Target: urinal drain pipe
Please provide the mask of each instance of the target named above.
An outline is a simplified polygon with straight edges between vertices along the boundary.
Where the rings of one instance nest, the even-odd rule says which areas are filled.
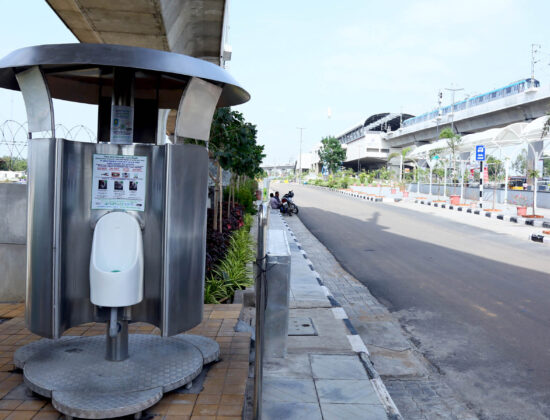
[[[110,315],[109,336],[112,338],[116,337],[120,329],[118,323],[118,308],[112,306]]]

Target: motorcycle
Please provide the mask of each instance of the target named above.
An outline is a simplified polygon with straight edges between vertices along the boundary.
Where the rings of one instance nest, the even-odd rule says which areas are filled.
[[[299,212],[298,206],[293,202],[294,193],[291,189],[289,192],[284,195],[281,201],[283,206],[285,210],[282,212],[290,215],[295,214],[297,215]]]

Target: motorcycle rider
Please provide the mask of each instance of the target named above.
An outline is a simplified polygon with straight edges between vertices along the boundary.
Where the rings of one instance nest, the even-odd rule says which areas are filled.
[[[276,191],[274,197],[277,203],[277,207],[273,207],[273,205],[270,207],[280,209],[281,213],[287,213],[287,209],[281,202],[278,191]],[[271,204],[271,200],[270,198],[270,202]]]

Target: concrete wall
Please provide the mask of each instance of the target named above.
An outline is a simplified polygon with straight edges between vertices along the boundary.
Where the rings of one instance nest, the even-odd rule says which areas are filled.
[[[0,302],[18,302],[23,301],[25,296],[26,264],[27,188],[26,184],[0,183],[0,298]]]

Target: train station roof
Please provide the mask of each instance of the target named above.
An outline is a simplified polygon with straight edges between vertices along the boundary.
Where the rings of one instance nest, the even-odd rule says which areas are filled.
[[[545,125],[550,117],[548,116],[542,116],[528,123],[523,122],[511,124],[501,128],[495,128],[463,136],[458,148],[462,152],[469,152],[474,150],[475,146],[482,145],[489,149],[498,149],[509,146],[527,144],[539,141],[546,141],[550,140],[550,133],[548,132],[543,135]],[[441,139],[432,143],[422,145],[413,150],[407,157],[413,159],[425,159],[429,157],[431,151],[438,149],[450,150],[446,139]]]

